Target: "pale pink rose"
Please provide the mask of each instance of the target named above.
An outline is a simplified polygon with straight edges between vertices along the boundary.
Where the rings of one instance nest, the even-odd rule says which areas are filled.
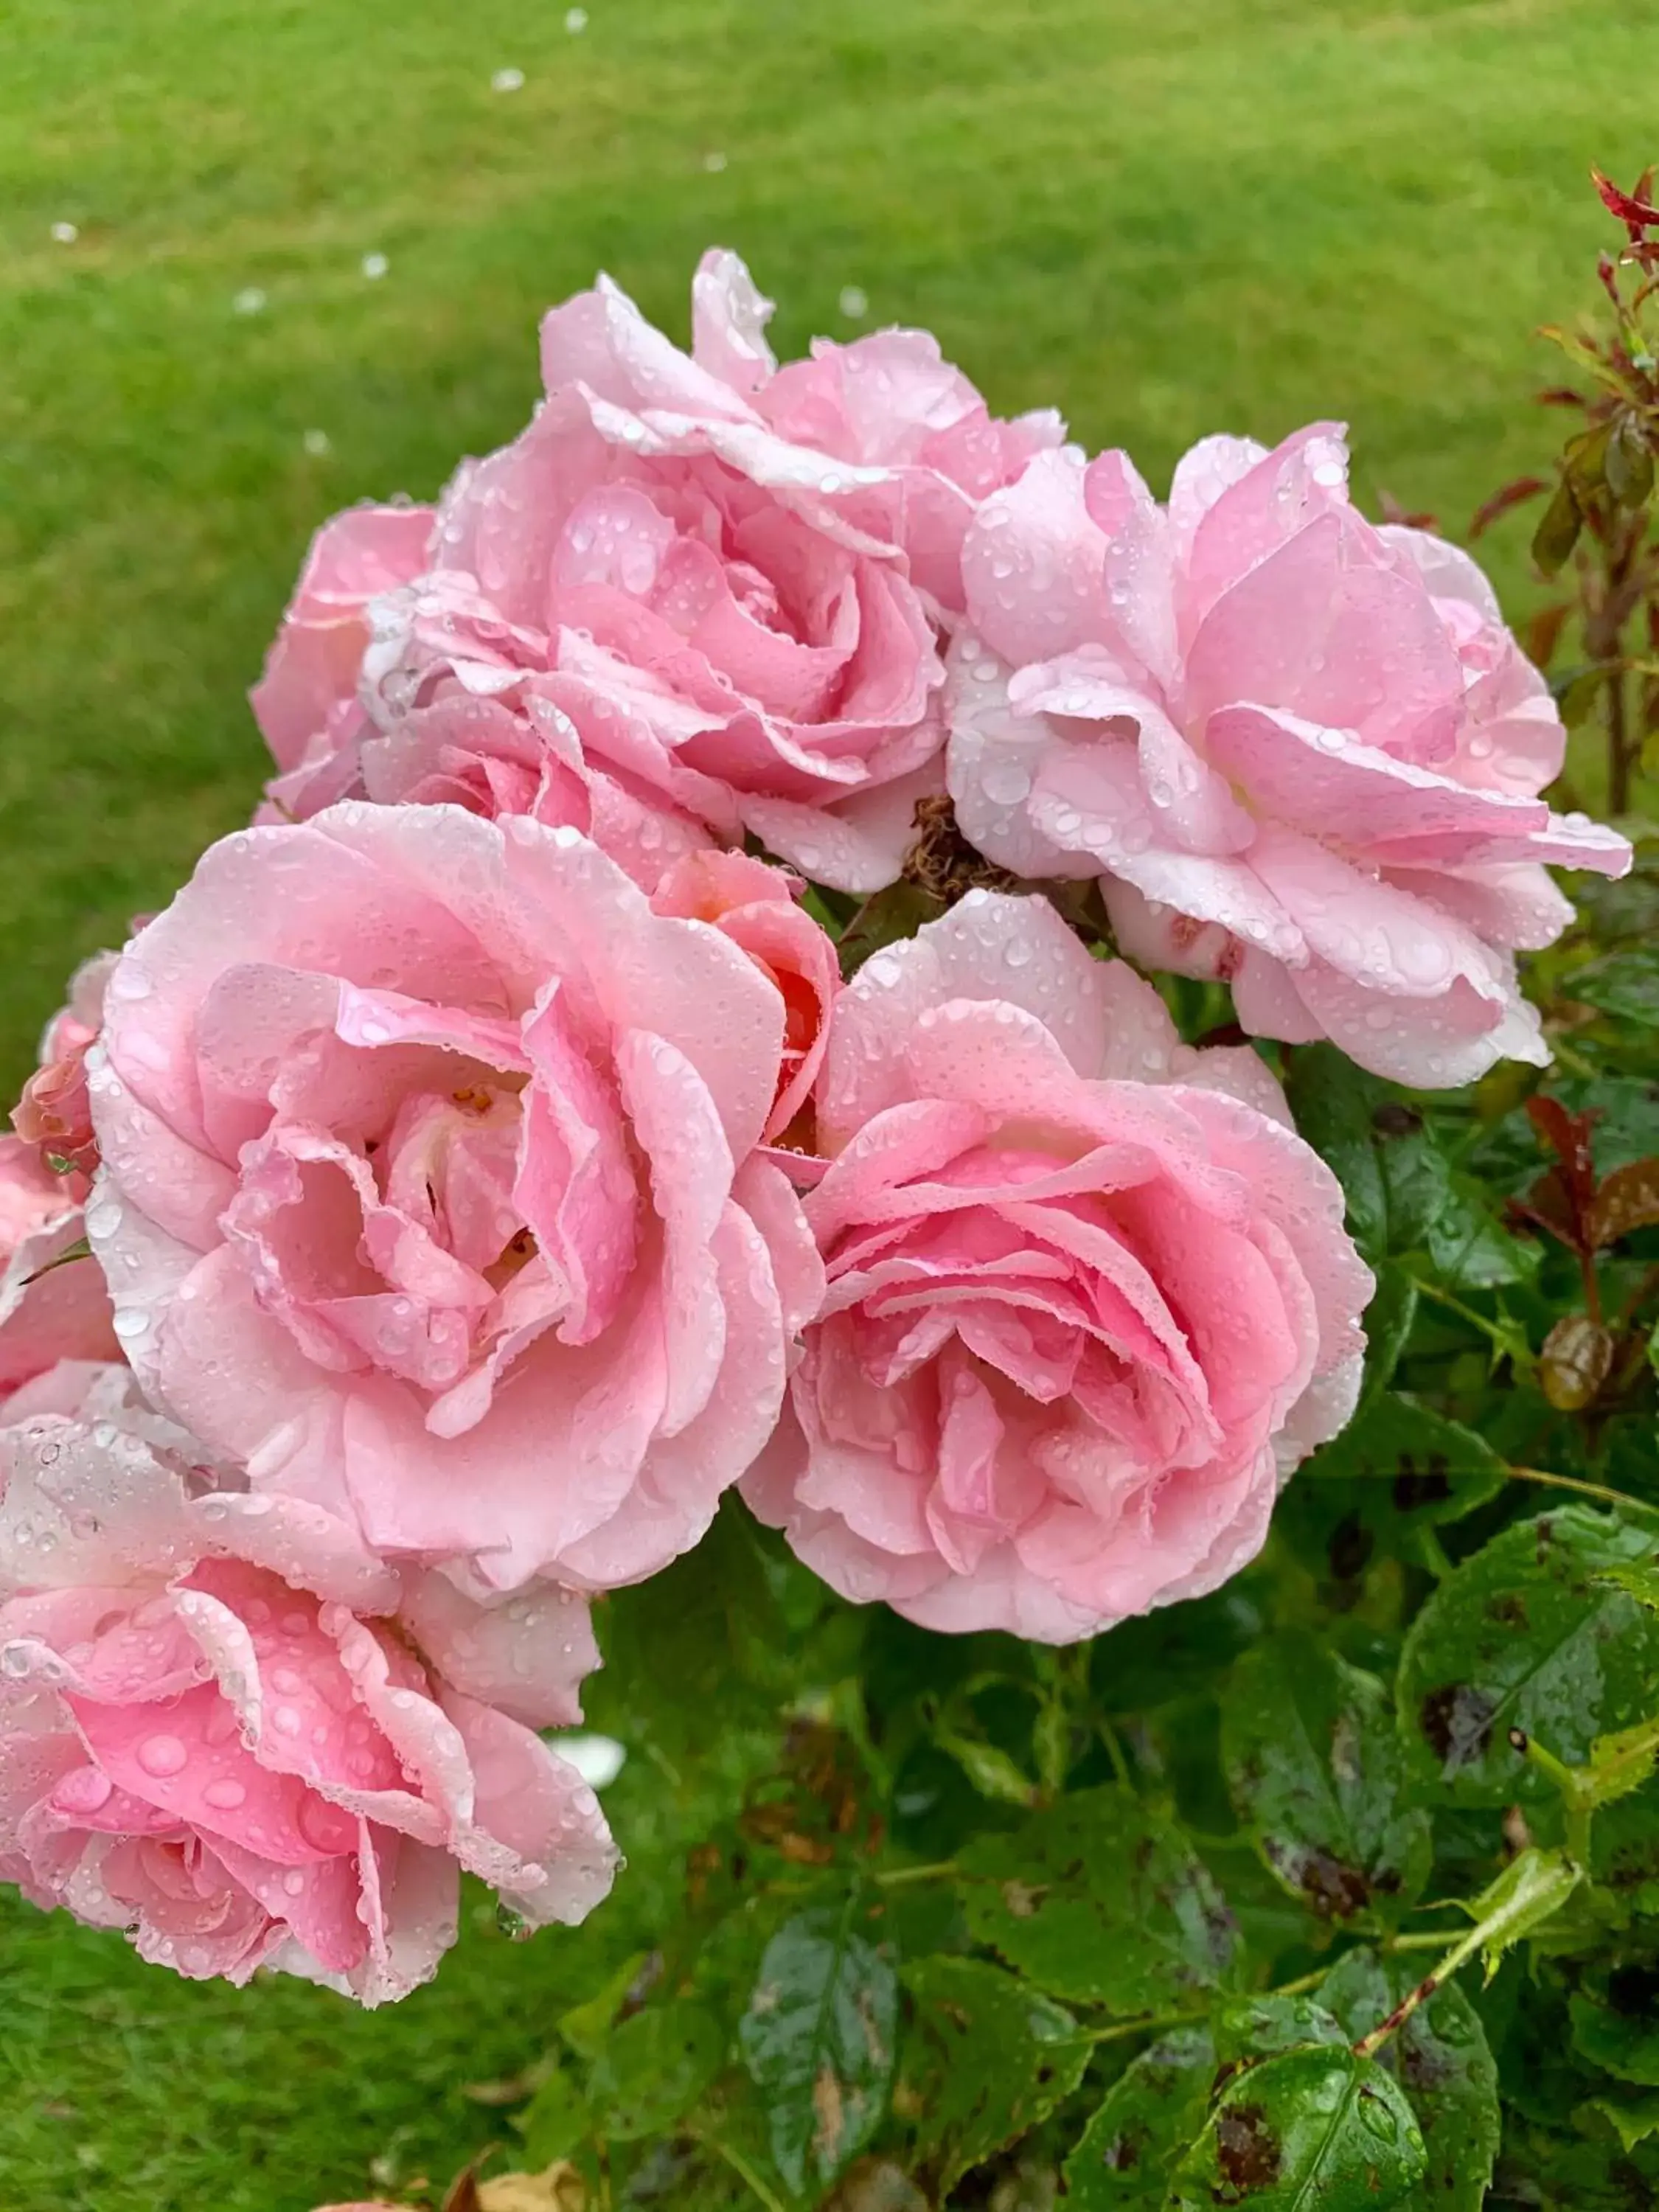
[[[104,988],[114,957],[105,953],[85,963],[71,980],[69,1004],[48,1024],[41,1046],[42,1066],[30,1080],[13,1115],[18,1133],[0,1134],[0,1402],[61,1361],[99,1361],[119,1358],[102,1273],[85,1251],[84,1205],[97,1155],[88,1116],[83,1058],[99,1028]]]
[[[424,572],[435,515],[431,507],[361,505],[333,517],[315,536],[259,683],[250,696],[257,720],[280,772],[269,788],[270,818],[310,814],[351,793],[359,780],[357,747],[374,730],[358,699],[359,673],[369,636],[369,607],[375,598],[412,582]]]
[[[829,1019],[842,982],[836,948],[824,932],[796,901],[803,887],[797,878],[744,855],[710,849],[687,856],[664,876],[651,902],[657,912],[707,921],[722,931],[752,959],[779,990],[786,1007],[785,1043],[777,1096],[763,1133],[768,1139],[781,1139],[810,1098],[827,1043]]]
[[[1230,981],[1239,1021],[1250,1033],[1297,1042],[1328,1036],[1366,1068],[1420,1086],[1462,1085],[1504,1055],[1546,1063],[1538,1017],[1517,990],[1514,951],[1553,942],[1572,913],[1544,863],[1621,873],[1631,860],[1626,839],[1579,815],[1555,817],[1538,795],[1560,770],[1565,734],[1546,686],[1508,634],[1486,580],[1466,556],[1419,531],[1372,528],[1350,505],[1341,432],[1319,424],[1268,452],[1243,439],[1206,440],[1178,464],[1168,507],[1157,505],[1124,455],[1047,454],[980,509],[963,553],[969,622],[952,647],[948,777],[961,829],[994,862],[1030,877],[1100,877],[1121,946],[1143,963]]]
[[[172,907],[133,940],[114,975],[92,1102],[104,1165],[87,1225],[114,1295],[117,1331],[146,1392],[195,1435],[247,1466],[256,1490],[306,1497],[355,1522],[377,1553],[446,1559],[499,1589],[544,1572],[588,1588],[643,1577],[696,1542],[776,1420],[789,1334],[817,1291],[816,1259],[790,1187],[757,1152],[784,1077],[787,1008],[778,986],[726,933],[703,921],[658,915],[621,870],[578,833],[514,817],[494,823],[452,807],[343,804],[307,823],[244,831],[211,848]]]
[[[226,1489],[192,1440],[141,1407],[126,1370],[92,1370],[75,1414],[38,1413],[0,1430],[0,1871],[37,1905],[130,1931],[141,1955],[190,1976],[242,1980],[266,1963],[335,1983],[369,2005],[400,1996],[431,1975],[455,1932],[460,1869],[476,1873],[531,1923],[579,1922],[608,1891],[617,1860],[594,1795],[532,1730],[578,1717],[577,1684],[598,1661],[582,1601],[548,1585],[488,1611],[423,1569],[398,1576],[364,1548],[355,1530],[317,1504]]]
[[[1371,1279],[1346,1236],[1338,1181],[1293,1131],[1273,1077],[1253,1050],[1182,1048],[1158,995],[1121,963],[1095,961],[1043,899],[973,892],[941,920],[869,959],[839,1000],[817,1099],[819,1146],[830,1163],[805,1204],[827,1268],[828,1292],[792,1380],[789,1413],[743,1489],[748,1501],[836,1590],[855,1601],[881,1599],[922,1626],[951,1632],[995,1628],[1054,1644],[1089,1637],[1127,1616],[1214,1588],[1256,1553],[1281,1480],[1352,1411]]]
[[[321,537],[258,702],[272,744],[303,722],[325,733],[272,794],[295,815],[356,793],[385,802],[450,799],[491,815],[523,813],[587,833],[646,888],[689,849],[750,833],[821,882],[871,891],[897,875],[917,796],[939,786],[939,613],[960,606],[962,540],[977,502],[1062,434],[1052,416],[1000,423],[926,333],[890,331],[777,369],[763,333],[771,310],[734,254],[712,252],[696,272],[692,354],[677,349],[608,279],[548,313],[541,331],[546,401],[515,443],[459,473],[441,501],[424,574],[374,604],[367,652],[329,661],[336,702],[325,724],[288,708],[288,661],[305,640],[307,671],[341,639],[314,614],[316,571],[363,574],[350,552],[368,520],[345,516]]]

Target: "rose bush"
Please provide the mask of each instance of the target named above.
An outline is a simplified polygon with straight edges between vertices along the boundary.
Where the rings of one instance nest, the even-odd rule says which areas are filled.
[[[541,329],[545,402],[517,441],[455,477],[427,535],[422,512],[366,509],[338,517],[319,538],[254,705],[282,769],[271,799],[296,815],[357,793],[387,801],[449,799],[488,813],[525,813],[580,828],[650,890],[665,866],[697,844],[751,834],[823,883],[872,891],[897,875],[917,793],[937,783],[943,672],[937,616],[961,605],[960,547],[975,504],[1062,434],[1051,414],[1000,423],[925,332],[886,331],[778,368],[763,335],[771,310],[734,254],[713,252],[696,271],[692,354],[677,349],[608,279],[550,312]]]
[[[246,1467],[255,1488],[325,1504],[387,1558],[443,1558],[489,1586],[513,1587],[543,1571],[590,1588],[636,1579],[693,1544],[775,1422],[789,1333],[817,1299],[817,1261],[788,1184],[757,1149],[804,1048],[774,970],[710,922],[656,913],[619,868],[574,830],[482,820],[456,807],[340,805],[307,824],[245,831],[210,850],[180,896],[132,942],[116,970],[90,1091],[105,1170],[86,1227],[112,1288],[118,1334],[143,1388],[196,1437]],[[739,862],[754,928],[788,902],[782,879]],[[783,921],[797,959],[805,915]]]
[[[262,1963],[340,1983],[369,2005],[399,1996],[431,1975],[455,1933],[461,1868],[481,1876],[531,1923],[580,1921],[609,1889],[616,1856],[594,1795],[532,1729],[580,1718],[576,1685],[598,1660],[581,1601],[545,1589],[488,1612],[425,1570],[398,1577],[323,1507],[221,1486],[227,1473],[186,1436],[142,1407],[125,1369],[64,1366],[13,1401],[0,1448],[0,1873],[41,1906],[62,1905],[91,1924],[130,1929],[140,1954],[189,1976],[246,1980]]]
[[[1545,863],[1623,872],[1629,843],[1582,816],[1554,817],[1538,794],[1560,771],[1566,737],[1545,682],[1519,653],[1484,576],[1466,555],[1419,530],[1373,527],[1351,506],[1341,433],[1318,424],[1268,452],[1245,439],[1210,438],[1182,459],[1166,507],[1154,501],[1126,455],[1047,454],[980,508],[963,554],[970,623],[952,648],[948,778],[963,830],[992,861],[1030,877],[1100,876],[1121,949],[1152,966],[1229,981],[1240,1023],[1254,1035],[1296,1042],[1329,1036],[1363,1066],[1420,1086],[1462,1085],[1503,1057],[1547,1062],[1536,1016],[1516,987],[1514,951],[1551,944],[1571,915]]]
[[[1045,900],[972,892],[945,917],[867,961],[839,1003],[817,1098],[817,1139],[830,1164],[805,1202],[829,1279],[776,1439],[744,1486],[748,1501],[833,1588],[940,1629],[1000,1628],[1046,1642],[1073,1642],[1152,1606],[1214,1588],[1260,1548],[1279,1482],[1352,1411],[1364,1343],[1358,1321],[1372,1285],[1347,1236],[1337,1180],[1295,1133],[1274,1079],[1252,1050],[1182,1048],[1157,994],[1123,965],[1094,961]]]

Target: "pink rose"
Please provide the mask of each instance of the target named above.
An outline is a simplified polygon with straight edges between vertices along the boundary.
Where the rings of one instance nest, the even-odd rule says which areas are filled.
[[[370,519],[345,516],[323,534],[258,703],[280,761],[291,766],[289,730],[303,720],[325,737],[272,793],[297,815],[356,791],[385,802],[450,799],[488,814],[520,813],[582,830],[649,890],[665,867],[698,845],[753,834],[818,880],[864,891],[896,876],[918,795],[938,787],[942,672],[935,617],[961,604],[960,547],[976,502],[1061,434],[1053,416],[1000,424],[925,333],[890,331],[778,370],[763,335],[770,310],[733,254],[707,255],[694,283],[694,352],[677,349],[608,279],[548,313],[541,334],[546,403],[514,444],[460,472],[443,498],[423,575],[376,603],[362,666],[330,659],[337,702],[328,720],[272,711],[301,640],[319,663],[316,571],[362,575],[351,549]]]
[[[120,1357],[102,1273],[84,1250],[83,1206],[89,1187],[87,1171],[97,1164],[86,1094],[84,1056],[99,1028],[104,986],[114,956],[100,955],[84,964],[71,981],[70,1004],[49,1023],[42,1044],[43,1066],[29,1081],[13,1117],[18,1133],[0,1134],[0,1402],[61,1361],[100,1361]]]
[[[1623,872],[1627,842],[1581,816],[1553,817],[1538,794],[1560,770],[1565,736],[1545,684],[1518,652],[1480,571],[1462,553],[1418,531],[1371,528],[1349,504],[1341,433],[1320,424],[1267,453],[1246,440],[1206,440],[1178,465],[1168,507],[1158,507],[1123,454],[1040,456],[1015,487],[988,499],[970,529],[963,560],[971,629],[952,647],[948,777],[961,828],[990,860],[1024,875],[1100,878],[1120,944],[1143,963],[1230,980],[1240,1024],[1254,1034],[1295,1042],[1328,1036],[1364,1066],[1416,1085],[1462,1085],[1504,1055],[1547,1063],[1538,1018],[1516,987],[1514,951],[1550,944],[1571,915],[1544,863]]]
[[[1346,1236],[1337,1179],[1293,1132],[1274,1079],[1252,1050],[1182,1048],[1156,994],[1121,963],[1094,961],[1044,900],[972,892],[942,919],[869,960],[839,1000],[817,1097],[818,1141],[831,1163],[805,1204],[829,1277],[775,1443],[744,1484],[746,1499],[830,1585],[854,1601],[883,1599],[924,1626],[954,1631],[997,1628],[1058,1644],[1222,1583],[1260,1547],[1279,1481],[1352,1411],[1371,1279]]]
[[[337,1982],[369,2005],[399,1996],[430,1976],[455,1932],[460,1869],[479,1875],[529,1921],[577,1923],[609,1890],[617,1857],[593,1794],[532,1728],[577,1717],[576,1684],[597,1660],[581,1601],[547,1586],[490,1613],[423,1570],[401,1579],[363,1549],[354,1531],[319,1505],[218,1489],[191,1441],[137,1404],[125,1370],[95,1374],[76,1417],[37,1415],[0,1433],[0,1877],[92,1924],[128,1928],[141,1954],[187,1975],[244,1981],[263,1963]]]
[[[146,1392],[197,1437],[247,1466],[255,1490],[306,1497],[352,1519],[377,1553],[446,1559],[501,1589],[542,1572],[589,1588],[643,1577],[693,1544],[775,1425],[793,1322],[817,1297],[817,1261],[791,1189],[756,1151],[778,1098],[787,1054],[785,997],[750,953],[708,922],[658,915],[618,867],[575,831],[422,805],[390,809],[345,803],[306,824],[245,831],[212,848],[173,906],[133,940],[114,976],[92,1103],[105,1165],[87,1226],[115,1297],[117,1331]]]
[[[353,790],[358,778],[357,744],[373,729],[358,699],[358,676],[369,635],[369,609],[374,599],[414,581],[424,571],[435,514],[431,507],[361,505],[335,516],[314,538],[262,678],[250,696],[255,715],[281,773],[270,787],[272,818],[313,813]]]

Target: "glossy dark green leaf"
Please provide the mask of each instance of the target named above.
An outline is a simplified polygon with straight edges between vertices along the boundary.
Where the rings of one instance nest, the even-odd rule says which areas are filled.
[[[940,1956],[908,1965],[902,1977],[915,2003],[918,2034],[907,2049],[904,2072],[906,2107],[915,2109],[921,2154],[938,2175],[939,2198],[946,2197],[961,2176],[1035,2127],[1074,2090],[1084,2074],[1091,2045],[1079,2034],[1070,2012],[997,1967],[973,1960]]]
[[[1074,2001],[1099,2002],[1120,2015],[1155,2010],[1222,1984],[1235,1954],[1234,1930],[1221,1895],[1178,1826],[1149,1811],[1127,1790],[1109,1786],[1073,1794],[1011,1832],[980,1837],[960,1855],[964,1909],[970,1931],[1044,1990]]]
[[[1231,2069],[1313,2045],[1340,2045],[1351,2040],[1322,2002],[1310,1996],[1269,1993],[1238,2000],[1220,2008],[1214,2020],[1212,2035],[1218,2064]]]
[[[1591,1833],[1591,1875],[1595,1881],[1608,1890],[1629,1912],[1659,1917],[1659,1779],[1650,1778],[1634,1792],[1596,1811]]]
[[[1234,1806],[1281,1882],[1321,1917],[1340,1922],[1372,1911],[1397,1911],[1422,1893],[1433,1851],[1428,1814],[1401,1802],[1404,1758],[1385,1687],[1376,1677],[1348,1665],[1313,1633],[1291,1630],[1262,1644],[1239,1662],[1223,1701],[1223,1756]]]
[[[1506,1480],[1504,1463],[1479,1433],[1443,1416],[1401,1391],[1378,1393],[1344,1431],[1300,1468],[1277,1508],[1275,1526],[1308,1563],[1338,1583],[1352,1583],[1377,1559],[1399,1558],[1419,1561],[1424,1558],[1424,1532],[1458,1521],[1494,1497]]]
[[[1413,1623],[1402,1653],[1397,1686],[1399,1716],[1410,1773],[1461,1803],[1497,1806],[1551,1797],[1551,1784],[1510,1746],[1510,1731],[1519,1728],[1570,1765],[1583,1759],[1595,1738],[1644,1718],[1659,1664],[1659,1620],[1623,1591],[1597,1579],[1605,1571],[1643,1558],[1652,1550],[1652,1533],[1581,1508],[1571,1507],[1514,1525],[1466,1561],[1432,1594]]]
[[[1650,945],[1612,957],[1573,973],[1566,988],[1571,997],[1604,1012],[1641,1027],[1659,1027],[1659,948]]]
[[[870,2139],[884,2113],[897,2052],[897,1982],[892,1965],[856,1928],[851,1903],[845,1909],[806,1911],[788,1921],[769,1942],[738,2033],[745,2064],[767,2102],[773,2158],[789,2187],[802,2192],[810,2173],[819,2186],[828,2186]]]
[[[1427,2166],[1417,2201],[1448,2212],[1481,2212],[1502,2133],[1497,2070],[1479,2014],[1458,1982],[1453,1980],[1411,2014],[1379,2051],[1378,2063],[1396,2077],[1409,2098],[1425,2140]],[[1363,1948],[1346,1954],[1321,1985],[1319,1996],[1351,2040],[1357,2041],[1376,2027],[1413,1989],[1423,1961]]]
[[[1353,1066],[1334,1045],[1318,1044],[1297,1048],[1291,1066],[1286,1091],[1298,1130],[1334,1170],[1344,1188],[1349,1230],[1365,1257],[1379,1263],[1390,1250],[1403,1251],[1421,1244],[1444,1201],[1451,1174],[1419,1110],[1401,1101],[1388,1085]]]
[[[696,2003],[675,2002],[648,2007],[615,2027],[600,2049],[589,2080],[588,2098],[598,2135],[619,2141],[638,2141],[661,2132],[690,2110],[720,2071],[724,2057],[724,2039],[712,2014]]]
[[[1167,2201],[1170,2212],[1214,2212],[1217,2206],[1248,2208],[1248,2212],[1388,2212],[1417,2186],[1425,2171],[1425,2146],[1410,2103],[1392,2075],[1374,2061],[1359,2058],[1346,2046],[1322,2046],[1273,2057],[1235,2076],[1224,2089],[1201,2137],[1176,2169]]]
[[[1623,2080],[1649,2087],[1659,2087],[1659,1963],[1644,1957],[1592,1975],[1592,1986],[1574,1996],[1570,2006],[1574,2045],[1583,2057]]]
[[[1419,1293],[1416,1280],[1398,1264],[1386,1263],[1377,1270],[1376,1290],[1363,1317],[1366,1340],[1364,1370],[1356,1414],[1363,1413],[1389,1387],[1412,1335],[1419,1311]]]
[[[1163,2205],[1170,2169],[1202,2131],[1218,2055],[1210,2032],[1200,2025],[1168,2032],[1137,2057],[1109,2090],[1065,2165],[1066,2204],[1077,2212],[1156,2212]]]

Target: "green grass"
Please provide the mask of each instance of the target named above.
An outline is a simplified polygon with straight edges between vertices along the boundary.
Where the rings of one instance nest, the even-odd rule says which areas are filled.
[[[310,529],[359,495],[433,492],[458,457],[509,435],[534,397],[536,313],[605,266],[678,331],[691,264],[712,239],[738,245],[780,301],[780,345],[837,331],[842,287],[865,289],[872,319],[926,322],[1002,409],[1058,400],[1084,439],[1127,443],[1156,478],[1194,435],[1222,427],[1273,436],[1317,414],[1352,422],[1362,485],[1460,523],[1490,488],[1551,450],[1524,398],[1546,369],[1528,330],[1588,299],[1588,260],[1605,231],[1583,182],[1590,161],[1628,174],[1655,151],[1659,17],[1627,12],[1614,33],[1583,0],[592,0],[586,34],[569,37],[555,0],[0,0],[0,957],[7,979],[0,1051],[12,1087],[70,963],[166,898],[206,840],[246,818],[263,766],[244,700]],[[476,1928],[441,1982],[394,2014],[356,2017],[324,1992],[196,1990],[138,1966],[118,1944],[9,1906],[0,1920],[0,2205],[5,2212],[290,2212],[367,2186],[372,2158],[443,2176],[495,2124],[459,2087],[533,2054],[557,2001],[557,1939],[516,1950]],[[1520,538],[1500,550],[1502,580],[1520,583]],[[522,68],[521,91],[492,93],[493,70]],[[263,314],[232,313],[246,286],[267,293]],[[617,1924],[638,1926],[656,1904],[634,1895]]]

